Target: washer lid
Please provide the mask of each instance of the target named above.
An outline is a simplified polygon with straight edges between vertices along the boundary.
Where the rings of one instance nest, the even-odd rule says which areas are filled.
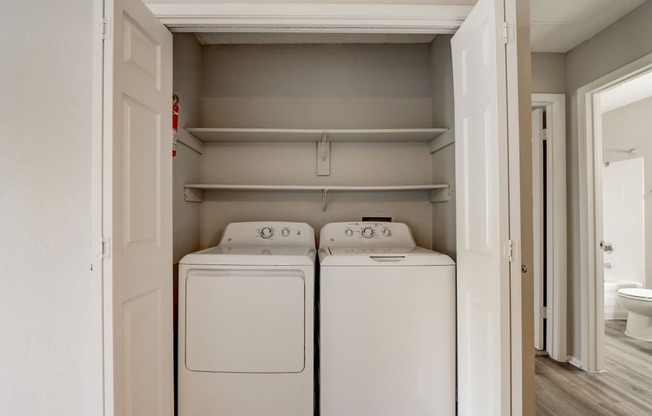
[[[330,246],[320,249],[320,262],[322,266],[335,265],[370,266],[442,266],[447,266],[455,264],[451,258],[443,254],[419,247],[409,246],[357,246]]]
[[[652,300],[652,289],[638,288],[623,288],[618,290],[618,293],[626,297],[636,299],[648,299]]]
[[[410,253],[415,252],[416,247],[412,246],[367,246],[354,245],[350,246],[329,246],[328,250],[331,255],[404,255]]]
[[[314,265],[316,254],[314,247],[295,245],[291,246],[277,245],[273,246],[263,245],[239,246],[221,245],[186,255],[179,264],[211,265],[272,265],[276,266],[287,265]]]

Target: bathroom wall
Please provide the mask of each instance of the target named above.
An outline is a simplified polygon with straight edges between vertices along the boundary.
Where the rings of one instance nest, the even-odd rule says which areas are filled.
[[[605,241],[613,244],[614,248],[613,254],[605,252],[603,260],[612,267],[605,266],[605,280],[610,279],[625,280],[645,284],[645,261],[646,257],[645,232],[644,173],[643,158],[637,158],[610,163],[603,167],[603,232]]]
[[[638,151],[636,157],[643,159],[644,170],[645,216],[645,240],[648,244],[647,254],[645,262],[646,287],[652,288],[652,161],[652,138],[649,134],[652,130],[652,97],[608,112],[604,114],[602,119],[603,141],[603,148],[624,149],[634,148]],[[632,156],[620,153],[604,153],[603,160],[607,162],[630,159]]]

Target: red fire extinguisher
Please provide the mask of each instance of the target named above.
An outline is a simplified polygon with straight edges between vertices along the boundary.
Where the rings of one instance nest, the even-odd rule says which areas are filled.
[[[178,106],[179,101],[179,97],[175,94],[173,94],[172,117],[173,142],[172,152],[172,156],[175,157],[177,150],[177,143],[178,127],[179,105]]]

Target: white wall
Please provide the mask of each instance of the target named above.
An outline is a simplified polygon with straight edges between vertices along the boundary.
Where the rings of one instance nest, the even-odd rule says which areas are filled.
[[[611,72],[652,52],[652,31],[649,24],[652,19],[652,1],[646,3],[590,39],[567,53],[567,107],[570,113],[568,136],[568,162],[567,171],[569,211],[568,221],[569,225],[569,289],[568,293],[569,303],[569,354],[581,360],[580,323],[580,290],[579,260],[580,256],[579,245],[579,165],[577,125],[577,89]]]
[[[644,200],[645,210],[645,241],[647,245],[645,260],[645,281],[641,281],[645,287],[652,288],[652,160],[652,138],[650,134],[652,130],[652,98],[648,98],[603,114],[602,122],[603,148],[626,149],[636,148],[637,156],[643,159],[644,187],[645,196]],[[632,156],[619,153],[603,153],[604,160],[610,162],[632,158]]]
[[[604,263],[609,263],[611,267],[605,267],[604,274],[605,279],[625,280],[639,283],[642,287],[645,283],[645,219],[643,159],[639,157],[634,159],[612,162],[603,167],[602,173],[603,189],[603,230],[604,240],[612,244],[615,250],[611,253],[604,252]]]
[[[93,341],[92,276],[90,268],[94,258],[91,242],[91,190],[92,46],[93,2],[80,0],[61,1],[3,0],[0,16],[0,54],[2,61],[0,65],[0,123],[2,127],[0,161],[0,309],[0,415],[54,416],[91,415],[93,411],[94,354]]]

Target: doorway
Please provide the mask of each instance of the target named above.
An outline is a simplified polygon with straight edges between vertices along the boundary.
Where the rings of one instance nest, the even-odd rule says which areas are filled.
[[[605,240],[604,215],[603,175],[605,155],[635,156],[632,148],[638,153],[637,146],[628,146],[623,137],[619,137],[619,147],[603,145],[603,135],[604,131],[603,118],[604,109],[609,108],[610,94],[632,82],[640,82],[641,78],[652,73],[652,53],[583,87],[578,90],[578,116],[580,183],[580,251],[582,255],[580,260],[581,320],[581,357],[575,364],[586,371],[604,371],[605,367],[604,351],[605,335],[605,261],[605,252],[612,250]],[[640,101],[646,97],[640,96],[629,100]],[[641,88],[633,88],[637,94],[641,94]]]
[[[566,231],[567,227],[566,202],[566,169],[565,94],[533,94],[532,99],[533,199],[534,251],[533,273],[534,285],[535,348],[558,361],[567,361],[566,346],[567,268]]]

